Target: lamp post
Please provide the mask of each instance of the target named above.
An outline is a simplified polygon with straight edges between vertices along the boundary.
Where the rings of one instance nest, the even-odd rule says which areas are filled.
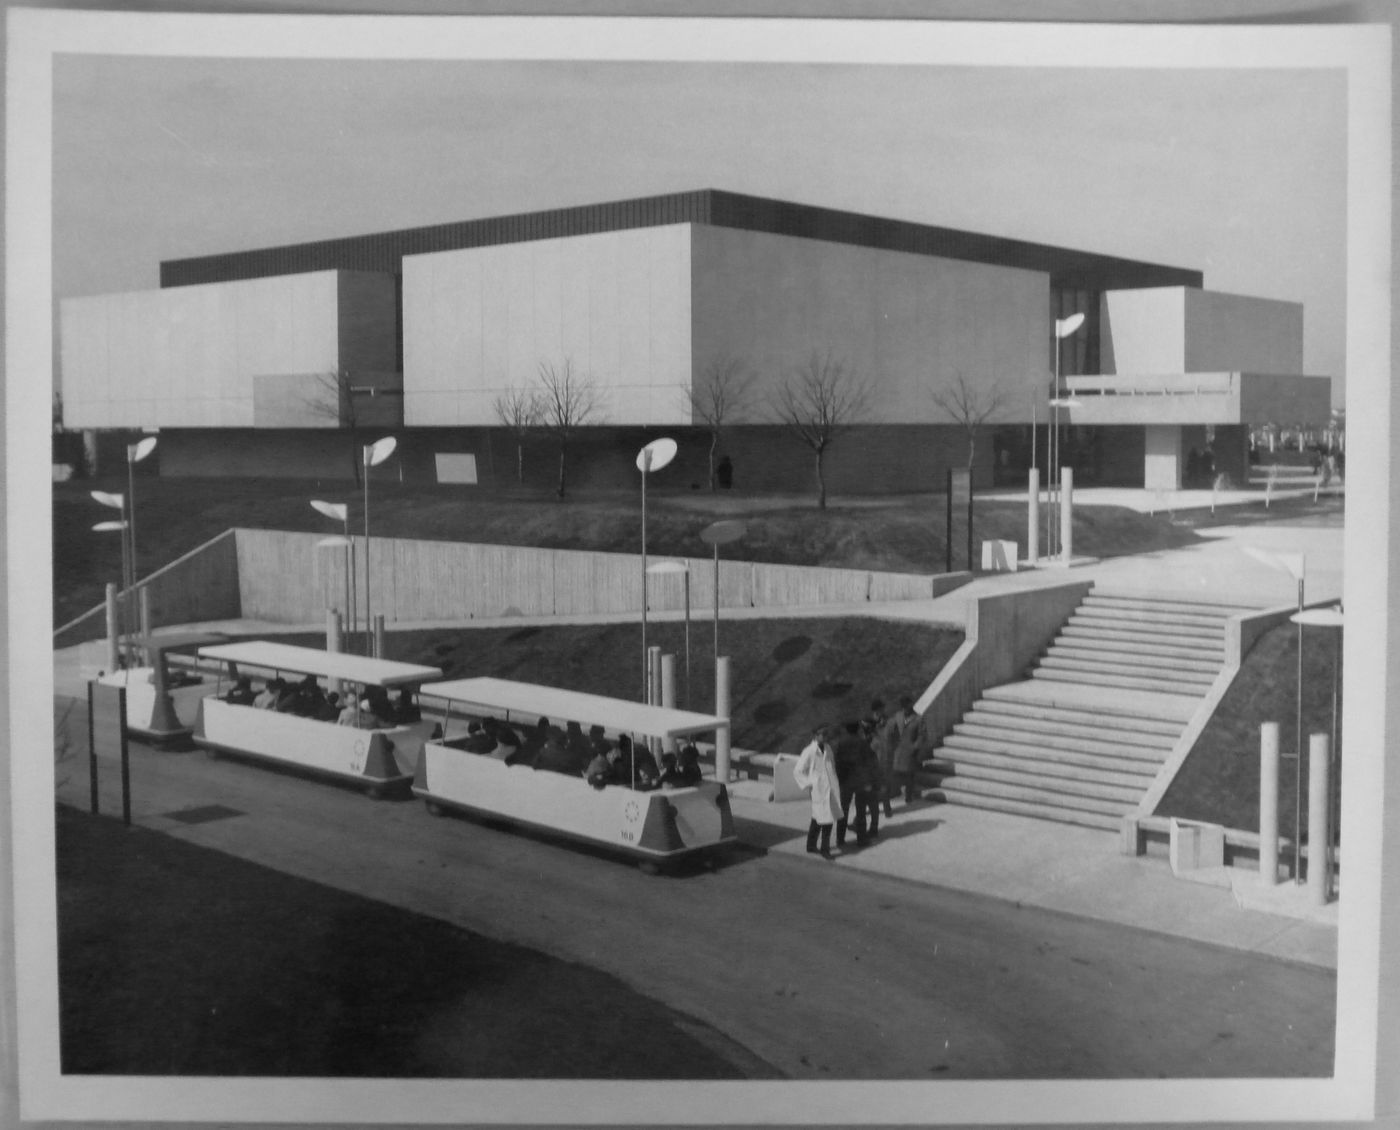
[[[672,439],[664,437],[652,441],[642,447],[636,458],[636,464],[641,474],[642,601],[641,610],[643,702],[649,702],[651,697],[647,643],[647,583],[646,488],[648,474],[663,468],[671,462],[677,451],[677,443]]]
[[[92,528],[97,532],[119,531],[121,539],[121,596],[119,602],[119,612],[120,620],[119,633],[123,638],[122,651],[123,659],[129,664],[130,658],[128,637],[133,631],[130,602],[133,583],[129,544],[130,528],[127,511],[127,499],[124,494],[99,491],[91,491],[90,496],[101,505],[118,510],[121,514],[121,520],[99,523]]]
[[[128,570],[127,555],[127,535],[128,523],[125,519],[100,522],[91,527],[96,532],[120,531],[121,535],[121,569],[123,593],[125,589]],[[117,633],[124,646],[127,629],[125,595],[118,605],[118,616]],[[93,492],[95,496],[102,492]],[[109,659],[113,653],[109,651]],[[111,496],[119,498],[122,496]]]
[[[364,493],[365,590],[366,624],[366,655],[374,655],[374,625],[372,615],[371,591],[370,532],[369,503],[369,470],[387,460],[396,448],[397,442],[391,435],[363,447],[364,473],[363,479]]]
[[[1057,530],[1060,502],[1060,466],[1062,458],[1059,434],[1059,407],[1072,407],[1074,402],[1060,399],[1061,341],[1078,330],[1085,320],[1085,315],[1081,312],[1055,321],[1055,359],[1054,396],[1051,400],[1052,414],[1051,445],[1050,459],[1051,463],[1053,517],[1047,535],[1053,539]],[[1052,557],[1056,548],[1051,548]]]
[[[1341,637],[1345,619],[1342,608],[1340,604],[1329,608],[1302,609],[1289,618],[1299,627],[1299,733],[1301,733],[1301,678],[1303,630],[1305,625],[1338,629],[1334,636],[1333,662],[1331,736],[1330,740],[1327,809],[1330,818],[1334,810],[1334,800],[1338,787],[1336,770],[1339,762],[1338,735],[1338,711]],[[1323,864],[1329,884],[1332,870],[1332,833],[1336,830],[1335,825],[1329,828],[1323,848]],[[1313,838],[1310,826],[1310,848]],[[1299,762],[1301,775],[1301,751]]]
[[[343,545],[345,549],[345,595],[346,639],[353,639],[357,626],[355,607],[355,569],[353,540],[350,535],[348,520],[348,504],[327,502],[322,500],[311,500],[310,505],[319,513],[342,523],[343,535],[341,540],[325,539],[318,543],[318,548],[333,545]]]
[[[691,676],[690,651],[690,569],[687,563],[679,561],[660,561],[648,567],[646,573],[657,575],[672,575],[679,574],[683,575],[684,605],[685,689],[685,707],[690,708]]]
[[[719,563],[719,546],[736,541],[743,537],[746,531],[746,524],[740,520],[731,519],[718,521],[704,528],[699,535],[700,539],[713,547],[714,557],[714,658],[717,671],[719,664],[719,594],[720,590]]]
[[[132,583],[133,587],[139,576],[139,569],[137,553],[134,483],[134,465],[145,459],[157,447],[158,439],[154,436],[147,436],[135,444],[128,445],[126,449],[128,469],[128,486],[129,512],[127,518],[129,525],[128,537],[130,544]]]

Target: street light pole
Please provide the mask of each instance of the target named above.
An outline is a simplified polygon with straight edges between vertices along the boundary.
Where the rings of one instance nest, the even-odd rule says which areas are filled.
[[[716,522],[704,528],[699,535],[700,539],[713,547],[714,555],[714,655],[715,669],[718,674],[719,667],[719,597],[720,591],[719,546],[739,540],[746,533],[746,525],[742,520],[731,519]]]
[[[684,611],[685,683],[685,702],[687,710],[690,705],[691,675],[690,650],[690,570],[688,562],[662,561],[647,567],[647,574],[681,574],[683,579],[684,593]]]
[[[1051,470],[1054,484],[1050,535],[1053,537],[1059,524],[1060,508],[1063,504],[1061,480],[1062,447],[1059,432],[1059,408],[1071,402],[1060,399],[1061,341],[1078,330],[1085,320],[1085,315],[1081,312],[1055,321],[1055,358],[1054,397],[1051,402],[1053,423],[1052,432]],[[1058,539],[1050,556],[1058,551]]]
[[[335,503],[319,500],[312,500],[310,504],[318,513],[341,522],[343,527],[343,536],[340,543],[345,550],[344,582],[345,586],[345,639],[352,642],[358,625],[354,605],[356,584],[354,576],[354,543],[350,533],[348,519],[348,505],[344,503]],[[328,541],[322,541],[319,545],[327,545]],[[353,644],[346,649],[353,652]]]
[[[374,624],[372,614],[370,544],[369,489],[370,469],[384,462],[395,450],[397,442],[391,435],[363,448],[364,466],[364,520],[365,564],[366,649],[365,654],[371,656],[375,654],[374,639]]]
[[[641,612],[643,703],[651,700],[651,685],[649,669],[649,655],[647,647],[647,547],[646,524],[646,486],[649,473],[663,468],[671,462],[677,451],[677,443],[672,439],[664,437],[652,441],[642,447],[637,455],[636,464],[641,474],[641,491],[642,581]]]

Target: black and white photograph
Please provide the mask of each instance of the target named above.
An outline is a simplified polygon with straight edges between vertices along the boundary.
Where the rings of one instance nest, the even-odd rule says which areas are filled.
[[[1394,1123],[1396,745],[1392,300],[1391,23],[1381,7],[1259,5],[1124,21],[1089,0],[1060,12],[878,11],[442,10],[9,7],[6,26],[5,537],[8,1115],[19,1124],[788,1125]]]

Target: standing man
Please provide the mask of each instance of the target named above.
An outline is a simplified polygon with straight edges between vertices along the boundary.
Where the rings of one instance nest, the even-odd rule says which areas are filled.
[[[794,780],[799,787],[810,790],[812,812],[807,835],[806,850],[810,853],[818,853],[827,859],[833,858],[830,848],[832,828],[841,817],[840,804],[834,753],[828,739],[826,727],[820,726],[814,730],[811,741],[801,752],[793,768]],[[817,845],[820,833],[820,851]]]
[[[878,767],[878,800],[883,806],[885,817],[893,816],[890,801],[893,789],[892,745],[885,739],[888,721],[882,700],[877,698],[872,703],[870,711],[865,720],[866,736],[876,756]]]
[[[926,741],[922,717],[913,711],[911,698],[906,695],[901,698],[899,711],[890,721],[886,729],[886,743],[892,748],[892,764],[896,787],[902,786],[906,806],[912,804],[916,797],[916,776],[921,766]]]
[[[853,721],[846,724],[833,746],[839,792],[840,815],[836,827],[836,846],[844,846],[848,828],[851,805],[857,794],[857,780],[860,770],[863,741],[860,735],[860,724]],[[860,832],[860,839],[865,839],[864,834]]]

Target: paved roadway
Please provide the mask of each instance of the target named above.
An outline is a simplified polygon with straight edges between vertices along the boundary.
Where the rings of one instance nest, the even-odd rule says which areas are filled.
[[[655,878],[615,859],[454,817],[433,819],[416,800],[374,802],[357,792],[279,771],[197,753],[160,753],[132,744],[132,787],[136,822],[180,838],[617,975],[639,991],[695,1018],[694,1031],[751,1078],[942,1079],[1330,1076],[1337,977],[1332,971],[867,873],[761,849],[784,830],[745,822],[740,831],[750,845],[727,856],[714,871]],[[60,801],[87,807],[86,765],[68,761]],[[168,815],[199,805],[224,805],[241,814],[187,826]],[[103,812],[120,812],[116,765],[103,765]]]

